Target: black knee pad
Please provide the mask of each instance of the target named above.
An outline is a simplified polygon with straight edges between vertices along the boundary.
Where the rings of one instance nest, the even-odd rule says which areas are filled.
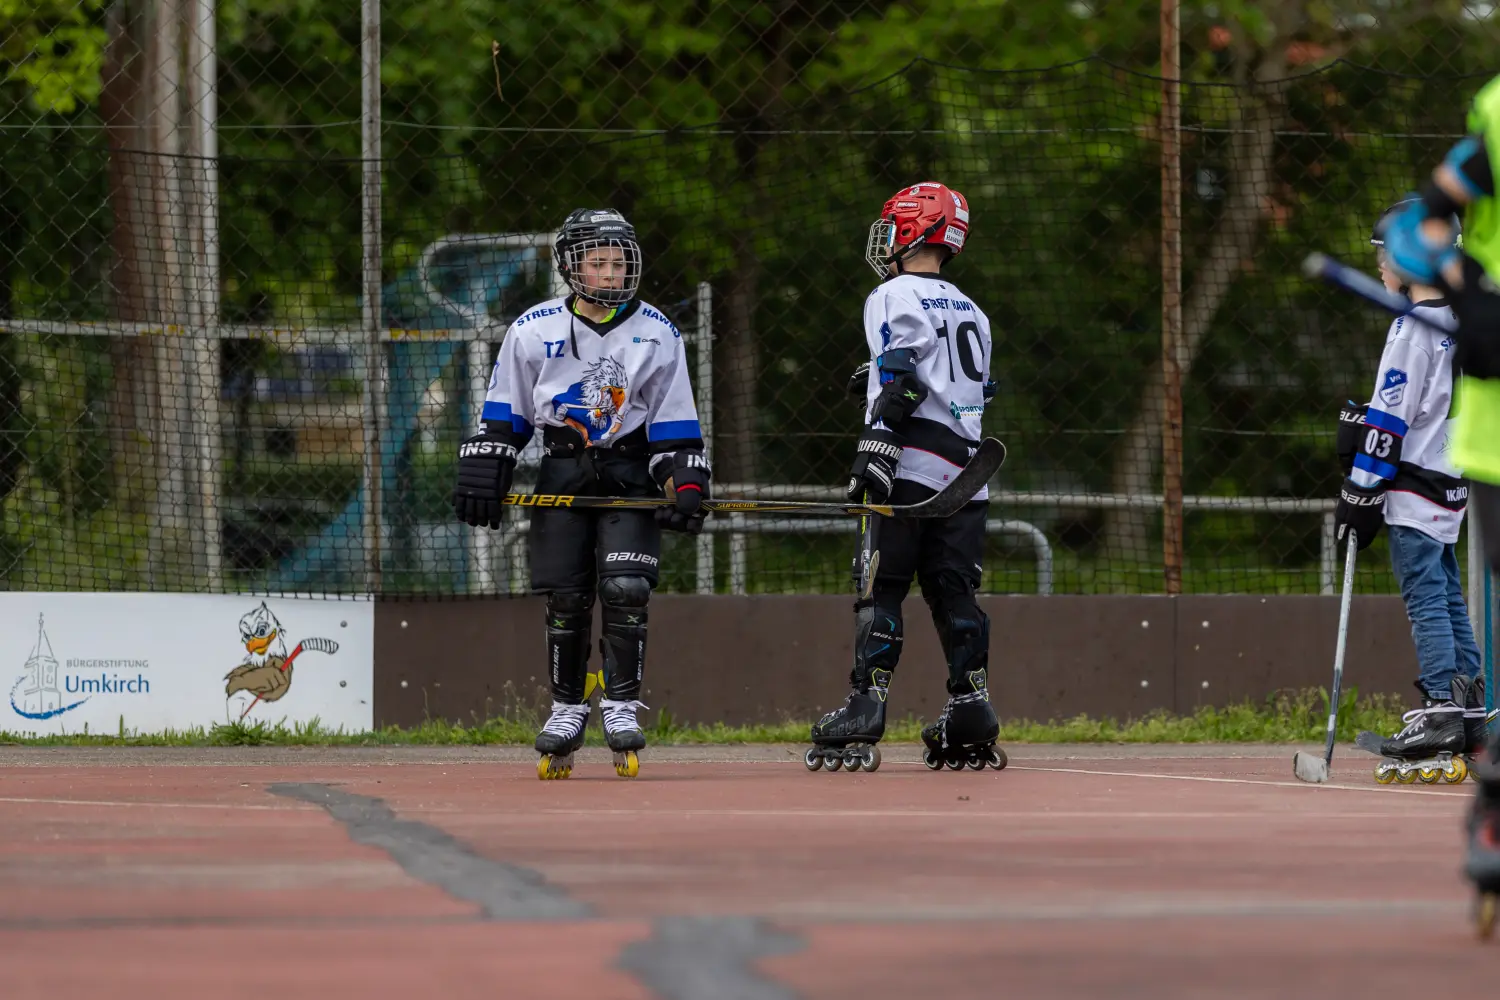
[[[957,574],[944,570],[931,581],[924,581],[923,595],[929,606],[949,667],[949,694],[961,694],[983,689],[987,682],[990,622],[988,616],[978,607],[971,582]]]
[[[610,576],[602,579],[599,585],[599,593],[606,610],[613,608],[645,608],[649,601],[652,590],[651,582],[644,576]]]
[[[595,596],[592,591],[584,590],[582,591],[556,591],[549,594],[547,602],[547,612],[549,616],[570,617],[591,614],[595,601]]]
[[[592,591],[559,591],[548,594],[546,613],[549,680],[553,699],[575,705],[585,701],[594,597]]]
[[[615,576],[602,579],[598,588],[603,605],[603,634],[599,643],[604,662],[604,697],[612,700],[629,701],[639,700],[643,673],[647,627],[647,608],[652,588],[650,580],[640,576]]]

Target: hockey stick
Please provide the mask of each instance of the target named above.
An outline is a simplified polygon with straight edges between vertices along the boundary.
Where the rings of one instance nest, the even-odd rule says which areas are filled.
[[[860,577],[858,585],[858,600],[867,601],[871,599],[876,575],[879,563],[879,553],[876,535],[878,523],[872,515],[865,515],[860,518]],[[868,491],[865,492],[866,500],[868,500]]]
[[[278,669],[282,673],[286,673],[300,654],[305,650],[327,653],[331,655],[337,653],[339,647],[337,642],[326,638],[312,637],[300,642],[280,665]],[[248,714],[261,700],[261,694],[256,694],[253,700],[242,712],[239,719],[243,720]]]
[[[1303,271],[1308,278],[1321,280],[1356,295],[1397,316],[1408,316],[1418,304],[1398,293],[1389,291],[1380,281],[1357,269],[1348,266],[1322,253],[1313,253],[1304,258]],[[1445,333],[1457,333],[1457,322],[1444,313],[1434,311],[1429,315],[1423,315],[1422,322]]]
[[[1342,677],[1352,599],[1357,548],[1355,532],[1351,529],[1347,534],[1347,549],[1331,697],[1324,754],[1321,758],[1299,750],[1294,756],[1294,776],[1301,780],[1314,783],[1322,783],[1328,781],[1335,742],[1337,717],[1340,703]]]
[[[758,499],[705,499],[701,508],[710,513],[841,515],[864,517],[875,515],[902,518],[946,518],[956,513],[972,500],[1005,462],[1006,448],[997,438],[984,438],[969,461],[941,492],[916,504],[902,505]],[[509,493],[505,499],[505,504],[527,507],[562,507],[574,509],[653,509],[674,506],[674,500],[662,497],[602,497],[574,495],[525,494]]]

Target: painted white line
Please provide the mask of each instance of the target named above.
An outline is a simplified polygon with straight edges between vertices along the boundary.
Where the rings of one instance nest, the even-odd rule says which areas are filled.
[[[1193,820],[1204,819],[1231,820],[1283,818],[1300,822],[1305,818],[1299,813],[1268,812],[1264,809],[1204,812],[1120,811],[977,810],[755,809],[527,809],[524,813],[495,811],[498,806],[462,810],[447,808],[401,810],[412,815],[458,815],[470,822],[502,824],[528,824],[542,822],[549,818],[566,818],[595,816],[629,818],[670,816],[683,819],[700,818],[768,819],[809,818],[877,818],[882,820],[952,818],[978,818],[1012,820]],[[1396,818],[1387,810],[1327,813],[1321,818],[1359,820],[1390,820]]]
[[[153,801],[80,800],[66,799],[15,797],[0,797],[0,803],[29,804],[96,807],[133,807],[257,811],[310,812],[322,811],[310,806],[290,806],[242,803],[197,803]]]
[[[1319,788],[1383,794],[1389,794],[1394,791],[1407,791],[1416,792],[1424,796],[1439,796],[1469,799],[1474,794],[1470,792],[1446,791],[1434,788],[1413,788],[1395,784],[1388,786],[1362,786],[1328,783],[1322,785],[1295,781],[1277,781],[1273,780],[1116,771],[1074,768],[1018,765],[1012,764],[1006,770],[1071,773],[1111,777],[1129,777],[1155,779],[1312,789]]]
[[[1074,904],[1004,903],[939,907],[882,899],[865,907],[819,903],[786,903],[769,907],[767,916],[784,919],[834,919],[846,924],[918,921],[973,921],[977,920],[1072,921],[1203,918],[1302,918],[1335,917],[1384,920],[1397,915],[1458,918],[1467,910],[1462,900],[1330,900],[1224,899],[1220,900],[1155,898],[1144,897],[1101,900]]]

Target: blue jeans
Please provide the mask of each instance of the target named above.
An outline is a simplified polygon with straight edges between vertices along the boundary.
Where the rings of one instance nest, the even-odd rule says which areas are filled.
[[[1472,677],[1479,673],[1481,658],[1474,636],[1461,586],[1455,544],[1443,544],[1420,530],[1406,526],[1392,525],[1388,527],[1393,567],[1412,627],[1419,666],[1419,685],[1430,699],[1447,699],[1451,697],[1451,681],[1460,673]]]

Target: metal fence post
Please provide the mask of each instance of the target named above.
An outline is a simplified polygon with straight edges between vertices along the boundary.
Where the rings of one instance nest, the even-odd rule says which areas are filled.
[[[714,416],[713,375],[712,288],[709,282],[700,282],[697,287],[696,300],[696,326],[694,336],[696,349],[695,382],[695,394],[701,432],[706,455],[712,463]],[[696,552],[695,591],[699,594],[713,594],[715,589],[715,540],[712,534],[703,531],[696,539]]]
[[[362,182],[362,328],[365,363],[363,400],[364,438],[364,504],[362,529],[365,541],[367,592],[378,593],[382,586],[381,503],[382,484],[381,425],[384,413],[384,362],[381,239],[381,188],[382,170],[380,61],[381,57],[381,13],[379,0],[361,0],[362,30],[361,56],[362,76],[361,154]]]
[[[1161,215],[1162,363],[1164,401],[1162,434],[1163,482],[1163,559],[1165,592],[1170,595],[1181,594],[1184,553],[1183,501],[1182,288],[1179,10],[1177,0],[1161,0]]]

